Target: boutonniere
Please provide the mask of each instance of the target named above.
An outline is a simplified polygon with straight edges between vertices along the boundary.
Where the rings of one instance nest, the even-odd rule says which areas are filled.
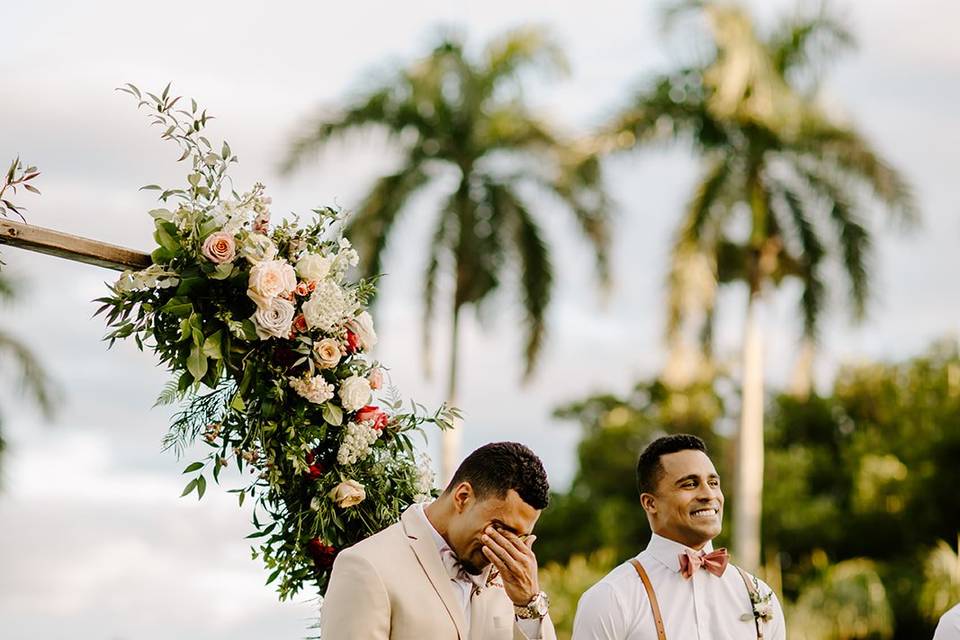
[[[750,590],[750,599],[752,607],[752,614],[748,613],[741,616],[741,621],[749,621],[752,617],[759,625],[759,622],[770,622],[773,618],[773,608],[771,603],[772,591],[762,596],[759,586],[759,582],[755,576],[753,578],[754,589]]]

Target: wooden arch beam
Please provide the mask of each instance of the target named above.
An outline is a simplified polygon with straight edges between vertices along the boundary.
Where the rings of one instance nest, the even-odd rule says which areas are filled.
[[[0,219],[0,244],[6,245],[119,271],[128,270],[139,270],[148,267],[152,262],[149,254],[81,237],[23,223]]]

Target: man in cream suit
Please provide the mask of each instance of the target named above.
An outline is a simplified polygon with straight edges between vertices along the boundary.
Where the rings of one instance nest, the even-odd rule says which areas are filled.
[[[341,552],[336,559],[321,612],[321,640],[555,640],[555,634],[547,612],[548,600],[539,589],[536,558],[532,550],[532,530],[548,499],[548,484],[541,460],[524,445],[504,441],[483,446],[465,459],[440,497],[428,505],[413,505],[403,513],[400,522]]]

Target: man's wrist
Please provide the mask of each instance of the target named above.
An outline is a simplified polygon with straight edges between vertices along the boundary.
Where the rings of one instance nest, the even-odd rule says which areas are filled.
[[[549,606],[549,598],[545,592],[541,591],[533,596],[529,601],[523,604],[514,604],[515,615],[520,619],[538,619],[542,618],[547,614]]]

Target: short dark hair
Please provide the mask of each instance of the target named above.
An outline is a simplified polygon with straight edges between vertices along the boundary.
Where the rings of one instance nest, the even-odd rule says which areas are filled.
[[[454,474],[445,491],[450,491],[460,483],[465,481],[470,483],[479,500],[493,495],[501,499],[513,488],[525,503],[538,510],[544,509],[549,501],[549,487],[546,473],[540,459],[527,447],[517,442],[498,442],[485,445],[475,450],[463,461]]]
[[[639,458],[637,465],[637,487],[640,494],[647,493],[653,493],[663,475],[663,467],[661,463],[661,456],[686,450],[696,450],[707,454],[706,445],[702,439],[696,436],[688,434],[674,434],[657,438],[644,449]]]

